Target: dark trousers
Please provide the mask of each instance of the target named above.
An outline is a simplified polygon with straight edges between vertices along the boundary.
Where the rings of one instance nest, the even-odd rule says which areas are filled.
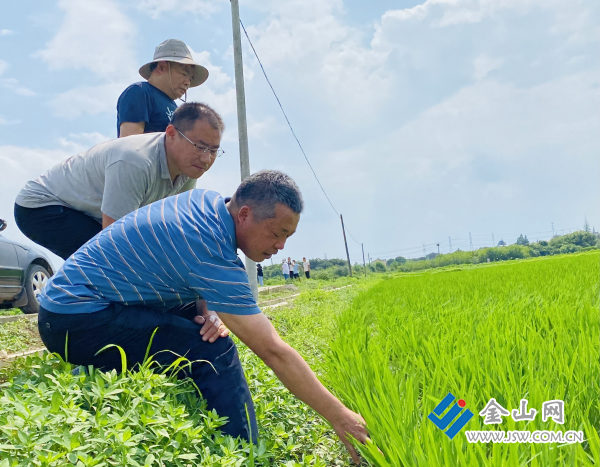
[[[310,277],[310,271],[305,271],[305,275],[308,280]]]
[[[99,222],[83,213],[67,207],[55,205],[38,208],[25,208],[15,203],[14,210],[15,221],[21,232],[35,243],[44,247],[65,260],[103,229]]]
[[[53,313],[41,308],[39,313],[38,324],[40,335],[49,351],[59,353],[65,360],[65,343],[68,330],[67,355],[69,363],[80,365],[91,365],[104,370],[121,369],[121,358],[118,349],[110,348],[95,356],[100,349],[109,344],[115,344],[123,348],[127,357],[128,369],[142,363],[153,331],[158,327],[149,354],[153,355],[162,350],[169,350],[192,361],[203,360],[212,363],[198,362],[192,364],[191,370],[187,367],[178,375],[191,377],[207,402],[209,410],[215,409],[220,417],[226,416],[230,420],[221,428],[224,433],[235,437],[240,436],[249,441],[250,436],[246,413],[246,405],[251,425],[252,441],[257,442],[257,428],[254,407],[235,344],[231,338],[219,338],[213,343],[203,342],[199,333],[202,326],[191,321],[196,314],[195,304],[191,303],[173,308],[165,312],[145,306],[128,306],[113,304],[103,310],[94,313],[66,314]],[[155,362],[166,367],[178,358],[170,352],[162,352],[152,358]]]

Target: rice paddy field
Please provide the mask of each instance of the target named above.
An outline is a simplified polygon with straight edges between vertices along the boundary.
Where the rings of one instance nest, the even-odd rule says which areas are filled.
[[[331,283],[310,282],[290,305],[265,311],[283,338],[301,353],[326,385],[367,421],[372,443],[360,447],[364,465],[399,467],[412,466],[519,466],[600,466],[599,413],[600,349],[600,254],[593,252],[375,277],[365,280],[345,278],[342,284],[354,286],[331,292]],[[317,467],[350,465],[350,458],[327,423],[288,392],[269,369],[245,345],[238,346],[257,411],[260,444],[253,446],[219,434],[224,420],[208,410],[189,380],[180,380],[169,371],[145,367],[138,371],[121,373],[77,369],[51,355],[21,359],[13,367],[0,371],[0,467],[29,466],[256,466]],[[530,430],[583,431],[585,440],[574,444],[492,443],[468,444],[466,430]],[[450,391],[475,414],[452,440],[427,417]],[[492,397],[508,411],[519,408],[521,398],[539,412],[533,421],[516,421],[505,415],[499,425],[486,425],[480,413]],[[564,424],[542,420],[542,403],[552,400],[564,400]]]
[[[326,381],[352,408],[364,415],[373,443],[361,449],[363,456],[376,466],[540,466],[591,466],[600,464],[599,364],[599,256],[596,252],[499,263],[477,267],[405,275],[382,282],[358,296],[349,308],[338,316],[336,331],[326,363]],[[463,400],[474,415],[464,430],[561,430],[582,430],[585,438],[584,443],[566,444],[504,443],[468,444],[464,431],[451,439],[426,417],[449,392]],[[535,408],[539,412],[533,421],[515,421],[508,415],[497,425],[485,425],[480,413],[492,397],[507,410],[518,409],[521,398],[528,401],[528,409]],[[542,403],[552,400],[564,400],[564,425],[557,424],[552,419],[542,422]]]

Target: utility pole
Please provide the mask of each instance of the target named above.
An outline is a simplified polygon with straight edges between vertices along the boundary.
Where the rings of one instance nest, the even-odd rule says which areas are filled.
[[[423,245],[423,249],[425,260],[427,259],[426,248],[424,243]]]
[[[440,254],[440,245],[441,244],[437,243],[438,250],[438,254]]]
[[[245,96],[241,42],[239,10],[238,0],[231,0],[233,40],[235,76],[237,106],[238,128],[240,159],[241,179],[242,181],[250,175],[247,126],[245,102]],[[255,262],[246,256],[246,260],[245,264],[250,286],[255,300],[258,300],[257,270]]]
[[[340,213],[340,218],[342,226],[344,240],[347,257],[347,259],[349,270],[349,274],[351,278],[352,275],[352,271],[347,244],[343,219],[342,215]]]
[[[325,252],[324,257],[326,261],[327,259],[327,255]]]
[[[492,247],[493,247],[497,246],[495,244],[494,234],[492,232],[492,236],[493,242]]]
[[[554,229],[554,224],[553,222],[551,223],[552,227],[552,234],[553,238],[555,236]]]
[[[371,264],[371,260],[370,253],[368,253],[368,258],[369,264]]]
[[[450,236],[448,237],[449,243],[450,252],[451,254],[452,250],[451,238]]]
[[[473,248],[472,243],[471,232],[469,232],[470,247],[470,251],[472,251]]]
[[[365,279],[367,276],[367,271],[365,259],[364,250],[364,246],[361,242],[362,255],[363,259],[363,263],[365,275]]]

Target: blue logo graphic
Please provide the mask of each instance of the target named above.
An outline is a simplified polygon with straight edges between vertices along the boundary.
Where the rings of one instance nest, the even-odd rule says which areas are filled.
[[[441,417],[444,412],[454,401],[455,397],[452,393],[448,393],[446,397],[440,402],[428,416],[429,419],[451,439],[453,439],[456,435],[474,415],[469,409],[466,409],[454,423],[448,428],[448,427],[466,405],[465,401],[461,399],[456,403],[455,402],[445,415]]]

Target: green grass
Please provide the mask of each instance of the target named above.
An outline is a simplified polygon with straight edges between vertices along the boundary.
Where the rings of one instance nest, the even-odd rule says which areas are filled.
[[[587,253],[406,275],[385,281],[361,294],[339,318],[334,341],[327,356],[325,378],[349,405],[365,417],[374,444],[360,450],[376,466],[533,466],[531,467],[600,465],[599,362],[599,252]],[[586,443],[571,445],[545,444],[468,444],[462,431],[452,441],[426,417],[448,392],[466,400],[467,407],[476,414],[464,430],[584,430]],[[516,422],[507,416],[501,425],[486,426],[478,414],[492,396],[507,410],[518,408],[520,399],[528,399],[530,408],[537,408],[538,414],[533,422]],[[553,421],[541,422],[542,402],[555,399],[565,400],[565,425],[557,425]]]
[[[396,275],[376,275],[368,279],[342,278],[335,282],[302,281],[302,294],[289,306],[268,310],[267,314],[284,339],[301,353],[325,383],[366,419],[374,444],[360,449],[373,466],[583,466],[600,465],[598,395],[600,391],[598,294],[599,256],[595,253]],[[147,370],[120,375],[92,370],[90,375],[72,375],[70,366],[52,357],[21,359],[15,368],[0,373],[0,466],[124,465],[305,466],[348,466],[349,456],[327,423],[291,395],[268,368],[243,345],[238,346],[257,412],[260,445],[253,447],[221,435],[218,415],[206,411],[191,382]],[[462,433],[451,441],[425,417],[449,391],[465,400],[475,415],[465,429],[584,430],[587,440],[583,445],[468,445]],[[507,409],[517,408],[520,398],[529,399],[529,407],[540,410],[544,400],[565,399],[565,424],[541,423],[541,414],[530,424],[506,418],[501,426],[485,427],[477,414],[492,396]],[[351,288],[327,293],[326,287],[354,284]]]
[[[71,366],[51,356],[23,358],[12,368],[3,371],[0,401],[0,467],[27,466],[124,466],[196,466],[259,466],[316,467],[349,465],[349,456],[329,425],[314,412],[288,392],[271,371],[245,345],[237,344],[255,405],[259,430],[259,445],[253,448],[221,434],[219,428],[224,423],[217,414],[206,411],[204,401],[196,396],[195,389],[190,380],[180,380],[143,367],[140,371],[121,374],[91,370],[90,374],[73,375]],[[296,304],[269,314],[288,342],[296,346],[309,362],[319,362],[333,331],[331,327],[335,316],[347,307],[358,293],[358,288],[351,288],[336,292],[312,291],[299,298]]]
[[[19,315],[24,313],[18,308],[13,308],[9,309],[0,309],[0,316],[6,316]]]
[[[50,355],[22,360],[6,374],[0,398],[0,467],[37,465],[42,466],[196,466],[242,466],[283,465],[291,467],[347,465],[346,454],[327,424],[311,410],[288,392],[270,370],[251,352],[241,344],[240,354],[254,399],[259,429],[259,444],[252,448],[246,443],[221,434],[219,429],[225,422],[216,413],[207,411],[205,401],[198,397],[192,382],[145,368],[138,371],[121,374],[90,369],[89,374],[72,375],[71,366]]]
[[[43,344],[39,336],[37,326],[37,320],[26,319],[4,323],[0,323],[0,351],[4,351],[9,354],[12,353],[27,350],[31,348],[42,348]]]

